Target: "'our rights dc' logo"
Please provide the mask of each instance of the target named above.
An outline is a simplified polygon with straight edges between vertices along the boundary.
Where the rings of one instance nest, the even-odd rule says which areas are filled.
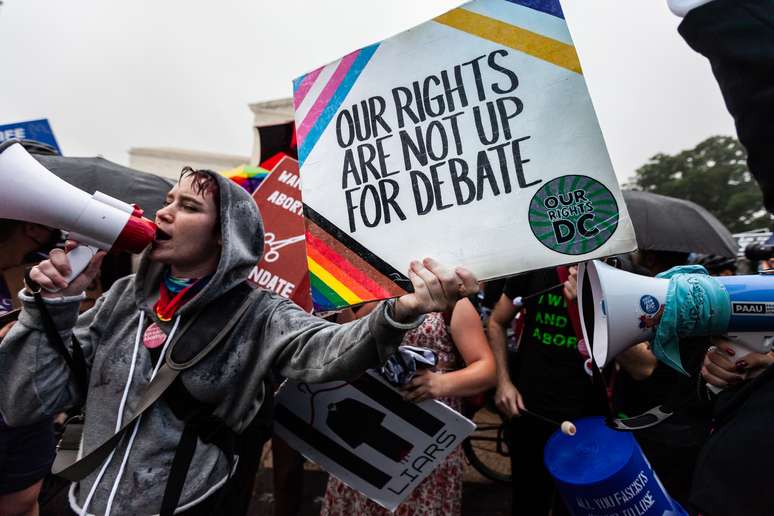
[[[600,182],[590,177],[581,175],[569,175],[556,178],[543,185],[535,194],[530,203],[528,220],[532,231],[536,238],[549,249],[566,255],[579,255],[591,252],[599,248],[610,238],[617,228],[619,217],[618,205],[612,193]]]

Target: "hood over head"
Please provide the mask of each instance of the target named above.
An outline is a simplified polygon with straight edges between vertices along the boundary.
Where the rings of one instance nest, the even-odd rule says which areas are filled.
[[[229,289],[246,280],[250,272],[260,259],[264,246],[264,231],[262,219],[257,206],[250,194],[237,184],[222,175],[215,173],[219,191],[219,209],[222,244],[221,255],[216,270],[206,286],[178,311],[179,315],[189,312],[213,300]],[[150,249],[146,249],[142,256],[135,280],[135,296],[138,307],[152,313],[152,305],[148,298],[157,291],[165,266],[161,263],[152,261],[148,258]]]

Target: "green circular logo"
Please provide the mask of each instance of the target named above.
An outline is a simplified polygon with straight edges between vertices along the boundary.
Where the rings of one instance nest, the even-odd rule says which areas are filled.
[[[543,185],[535,194],[530,203],[528,220],[532,231],[537,239],[548,248],[559,253],[570,255],[580,255],[594,251],[604,244],[616,230],[619,219],[618,205],[613,195],[607,187],[595,179],[581,175],[569,175],[556,178]]]

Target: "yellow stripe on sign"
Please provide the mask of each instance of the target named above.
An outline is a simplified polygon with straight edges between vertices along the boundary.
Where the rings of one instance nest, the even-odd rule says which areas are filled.
[[[503,45],[577,73],[582,74],[581,66],[574,46],[555,40],[508,23],[460,8],[458,8],[435,18],[435,21],[459,30]]]
[[[342,283],[310,257],[307,257],[309,271],[315,275],[337,294],[349,304],[357,304],[362,302],[363,300]]]

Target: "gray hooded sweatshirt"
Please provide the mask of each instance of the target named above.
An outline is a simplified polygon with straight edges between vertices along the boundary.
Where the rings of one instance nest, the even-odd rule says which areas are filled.
[[[263,252],[263,228],[258,209],[251,197],[241,187],[219,176],[222,251],[218,267],[208,284],[180,309],[170,323],[158,320],[153,309],[164,267],[143,256],[138,273],[120,280],[87,312],[78,316],[78,299],[48,300],[48,308],[66,343],[72,331],[79,338],[90,372],[81,455],[88,453],[114,433],[127,415],[127,408],[139,399],[157,366],[142,343],[144,330],[155,321],[170,336],[176,323],[244,280]],[[213,414],[240,433],[257,413],[268,393],[263,392],[263,382],[272,367],[287,378],[307,382],[351,379],[368,368],[377,366],[397,349],[404,332],[390,324],[383,304],[368,317],[340,326],[309,315],[293,303],[269,292],[261,293],[226,341],[198,364],[180,374],[184,386],[197,400],[217,406]],[[127,432],[109,459],[82,481],[70,487],[70,503],[75,513],[101,514],[158,514],[172,461],[184,425],[162,399],[145,412],[132,432]],[[31,297],[22,293],[23,311],[17,324],[0,344],[0,413],[10,426],[26,425],[81,403],[67,365],[47,341],[39,313]],[[198,441],[177,510],[191,508],[215,492],[228,477],[228,460],[217,446]],[[233,315],[223,312],[224,323]]]

